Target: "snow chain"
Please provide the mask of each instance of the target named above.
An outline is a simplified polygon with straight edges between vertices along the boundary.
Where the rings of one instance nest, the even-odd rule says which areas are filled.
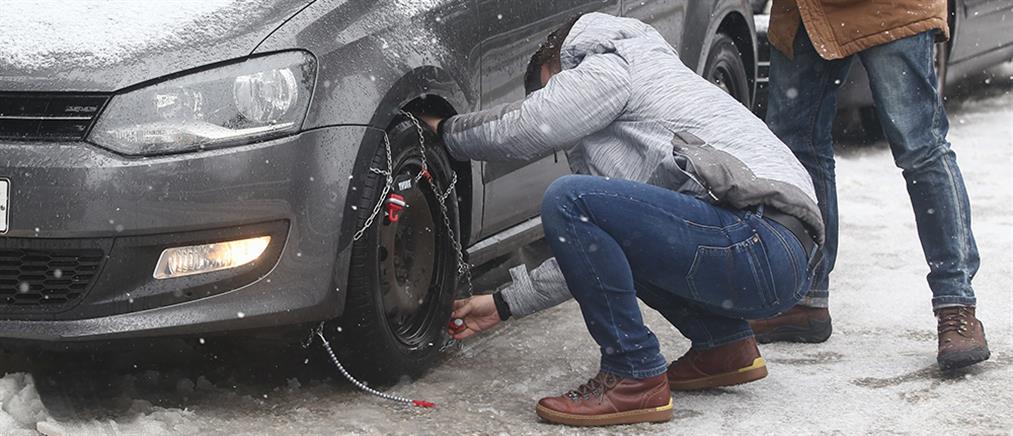
[[[456,254],[458,281],[463,276],[465,283],[465,296],[470,297],[473,293],[473,287],[470,267],[464,257],[464,250],[451,222],[446,201],[455,190],[458,179],[456,172],[452,172],[452,177],[446,191],[441,191],[430,173],[426,154],[424,130],[419,120],[411,113],[401,111],[415,126],[419,140],[418,146],[421,156],[422,169],[414,178],[416,185],[422,178],[426,180],[438,199],[442,217],[453,248]],[[420,400],[413,400],[377,391],[353,377],[340,362],[324,334],[324,322],[321,323],[303,346],[308,347],[312,341],[314,335],[318,337],[334,365],[342,376],[360,390],[386,400],[422,407],[436,407],[433,403]],[[378,201],[363,225],[353,236],[353,241],[358,241],[372,225],[382,209],[390,193],[393,189],[394,180],[391,145],[386,130],[383,139],[386,158],[386,169],[370,168],[369,171],[384,177],[385,182]],[[441,352],[454,345],[457,342],[451,338],[440,348]]]

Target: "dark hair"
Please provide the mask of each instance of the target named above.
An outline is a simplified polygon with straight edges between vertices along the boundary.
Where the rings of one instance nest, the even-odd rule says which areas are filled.
[[[549,34],[546,39],[539,48],[532,56],[529,62],[525,75],[525,86],[526,94],[530,94],[542,88],[541,77],[541,70],[543,65],[560,62],[560,55],[561,47],[575,23],[577,22],[581,15],[576,15],[567,20],[563,25]]]

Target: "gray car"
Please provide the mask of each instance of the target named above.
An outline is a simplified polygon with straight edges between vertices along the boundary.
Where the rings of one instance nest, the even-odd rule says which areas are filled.
[[[149,3],[64,2],[60,11],[38,11],[16,1],[3,7],[23,20],[0,31],[0,336],[6,344],[39,346],[139,338],[289,330],[303,332],[322,321],[356,370],[379,379],[421,372],[437,359],[453,298],[467,292],[454,245],[459,240],[472,269],[501,261],[511,252],[542,237],[537,210],[544,190],[556,177],[570,172],[564,153],[547,154],[529,162],[452,162],[430,134],[417,128],[402,111],[449,115],[522,99],[527,60],[547,33],[576,13],[598,11],[640,18],[656,26],[680,51],[684,62],[749,105],[756,76],[754,24],[747,1],[489,0],[408,1],[404,0],[258,0],[229,2]],[[440,196],[456,180],[454,195]],[[418,176],[426,168],[433,181]]]

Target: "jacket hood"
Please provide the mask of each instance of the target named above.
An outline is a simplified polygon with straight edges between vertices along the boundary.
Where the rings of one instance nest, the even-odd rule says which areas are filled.
[[[623,40],[642,39],[641,44],[650,44],[652,50],[661,50],[667,53],[674,53],[674,50],[654,28],[647,24],[635,19],[618,17],[598,12],[582,15],[573,26],[564,41],[560,53],[560,60],[562,69],[570,69],[581,63],[586,56],[616,51],[616,43]]]
[[[221,61],[249,55],[261,41],[310,1],[257,0],[118,1],[100,0],[81,0],[69,2],[24,1],[4,3],[4,15],[20,17],[0,25],[0,91],[112,91],[177,72]]]

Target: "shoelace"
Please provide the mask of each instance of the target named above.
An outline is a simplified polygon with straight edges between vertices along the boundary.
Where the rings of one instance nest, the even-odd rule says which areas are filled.
[[[963,336],[968,337],[970,336],[968,319],[971,315],[968,309],[962,307],[954,311],[947,311],[939,314],[939,322],[938,333],[941,334],[954,331]]]
[[[588,400],[593,396],[597,398],[601,398],[607,390],[618,384],[619,379],[611,374],[601,373],[587,382],[570,391],[565,394],[570,400],[575,401],[581,399]]]

